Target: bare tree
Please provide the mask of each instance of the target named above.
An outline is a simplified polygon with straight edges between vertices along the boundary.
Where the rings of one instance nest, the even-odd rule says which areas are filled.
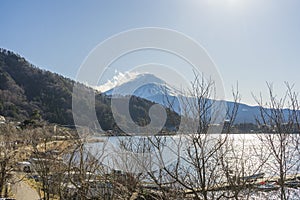
[[[225,177],[225,184],[224,186],[227,191],[228,192],[223,194],[223,197],[229,199],[249,199],[251,193],[255,192],[255,179],[264,176],[263,168],[264,164],[268,159],[269,157],[262,147],[262,146],[257,144],[257,140],[253,135],[243,134],[231,134],[223,148],[228,153],[224,153],[224,157],[220,157],[222,167],[224,171]]]
[[[17,161],[16,159],[17,149],[16,139],[18,136],[16,127],[10,124],[0,124],[0,196],[7,196],[7,185],[11,179],[12,172],[15,165]]]
[[[159,140],[150,138],[154,148],[159,152],[164,148],[169,148],[171,153],[175,158],[172,163],[168,163],[164,162],[165,158],[161,153],[158,156],[161,162],[160,170],[156,173],[149,173],[150,177],[162,188],[162,180],[171,187],[169,194],[182,194],[181,198],[188,198],[188,196],[193,196],[193,199],[216,199],[224,197],[223,192],[217,191],[221,186],[225,178],[224,170],[222,168],[222,160],[228,152],[223,150],[228,138],[228,133],[231,129],[237,110],[237,105],[233,106],[231,111],[227,110],[228,118],[227,128],[224,134],[220,134],[223,130],[223,124],[226,113],[224,102],[216,100],[216,90],[214,81],[195,75],[195,79],[192,83],[192,88],[181,98],[181,128],[175,137],[168,139],[172,142],[163,143]],[[237,94],[234,103],[238,100]],[[168,193],[162,196],[167,197]],[[164,176],[163,180],[160,176]]]
[[[269,102],[264,103],[262,98],[256,100],[260,107],[260,115],[256,120],[266,133],[257,135],[259,139],[265,147],[265,151],[270,153],[270,158],[268,162],[266,162],[266,168],[270,169],[270,174],[279,176],[278,181],[280,188],[280,199],[285,200],[289,198],[285,184],[287,179],[287,175],[295,174],[299,166],[299,151],[297,151],[298,139],[298,134],[294,134],[296,126],[298,130],[298,101],[291,87],[287,83],[287,93],[279,99],[274,93],[272,84],[267,83],[270,98]]]
[[[66,167],[63,160],[63,155],[66,154],[69,149],[70,143],[67,139],[70,133],[67,131],[62,129],[55,126],[43,124],[43,125],[36,127],[32,127],[24,129],[23,133],[27,138],[26,140],[31,150],[29,160],[31,164],[31,175],[37,175],[38,177],[36,181],[40,182],[39,186],[39,193],[44,199],[49,200],[52,196],[56,195],[61,196],[61,190],[60,186],[63,180],[61,175],[64,171]],[[57,139],[57,133],[63,131],[63,134],[68,134],[60,140]]]

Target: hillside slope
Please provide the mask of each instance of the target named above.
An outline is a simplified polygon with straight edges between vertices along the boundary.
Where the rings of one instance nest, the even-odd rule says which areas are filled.
[[[50,122],[62,124],[73,124],[71,108],[72,90],[74,81],[54,73],[36,68],[20,56],[10,51],[1,48],[0,53],[0,114],[9,117],[19,120],[22,120],[29,117],[34,113],[40,113],[42,118]]]
[[[4,49],[0,49],[0,115],[16,120],[21,121],[38,114],[42,119],[52,123],[71,126],[74,125],[72,110],[72,92],[75,81],[54,73],[44,70],[39,69],[28,62],[22,57],[10,51]],[[96,93],[95,104],[95,108],[98,120],[103,130],[118,130],[118,128],[114,121],[111,111],[110,104],[111,98],[105,95],[98,93],[92,89],[82,85],[86,89]],[[143,125],[149,123],[148,109],[154,104],[149,101],[136,97],[132,97],[130,104],[130,112],[134,121],[138,124]],[[168,120],[166,126],[172,126],[169,122],[175,120]]]

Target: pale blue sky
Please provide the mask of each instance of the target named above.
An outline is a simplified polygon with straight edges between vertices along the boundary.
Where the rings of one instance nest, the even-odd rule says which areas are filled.
[[[71,0],[65,1],[55,0],[49,1],[29,0],[25,1],[9,0],[1,0],[0,5],[0,47],[9,49],[20,54],[37,66],[69,77],[74,78],[81,63],[91,50],[99,43],[109,37],[122,31],[134,28],[154,26],[173,29],[188,35],[204,46],[217,65],[222,76],[227,93],[229,97],[231,86],[238,80],[243,102],[254,104],[251,92],[257,94],[261,91],[265,92],[266,81],[273,82],[278,93],[282,93],[284,80],[294,84],[297,91],[300,87],[300,80],[298,76],[300,69],[300,0],[294,0],[163,0],[153,0],[149,1],[139,0],[125,1],[121,0],[93,1],[75,1]]]

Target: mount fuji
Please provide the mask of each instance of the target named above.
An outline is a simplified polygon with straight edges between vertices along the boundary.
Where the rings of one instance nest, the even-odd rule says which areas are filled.
[[[152,102],[162,105],[169,108],[171,104],[173,109],[176,113],[180,113],[180,104],[177,96],[180,95],[180,91],[171,86],[168,85],[162,80],[152,74],[139,74],[133,79],[132,79],[104,92],[106,95],[110,96],[115,95],[119,95],[123,96],[132,95],[143,98]]]
[[[162,80],[152,74],[146,74],[137,74],[132,78],[128,78],[126,81],[126,76],[122,76],[121,84],[116,83],[114,87],[103,92],[108,96],[117,95],[124,96],[133,95],[153,102],[161,105],[165,107],[170,107],[172,104],[172,109],[176,112],[180,114],[181,112],[180,103],[179,98],[182,97],[182,92],[167,84]],[[250,106],[245,104],[239,103],[239,108],[236,119],[235,123],[255,123],[255,116],[259,116],[260,112],[260,106]],[[226,104],[229,108],[233,107],[234,103],[226,100]]]

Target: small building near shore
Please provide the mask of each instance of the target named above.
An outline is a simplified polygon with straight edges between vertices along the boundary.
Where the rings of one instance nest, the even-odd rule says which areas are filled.
[[[2,124],[6,122],[6,120],[4,116],[0,115],[0,124]]]

